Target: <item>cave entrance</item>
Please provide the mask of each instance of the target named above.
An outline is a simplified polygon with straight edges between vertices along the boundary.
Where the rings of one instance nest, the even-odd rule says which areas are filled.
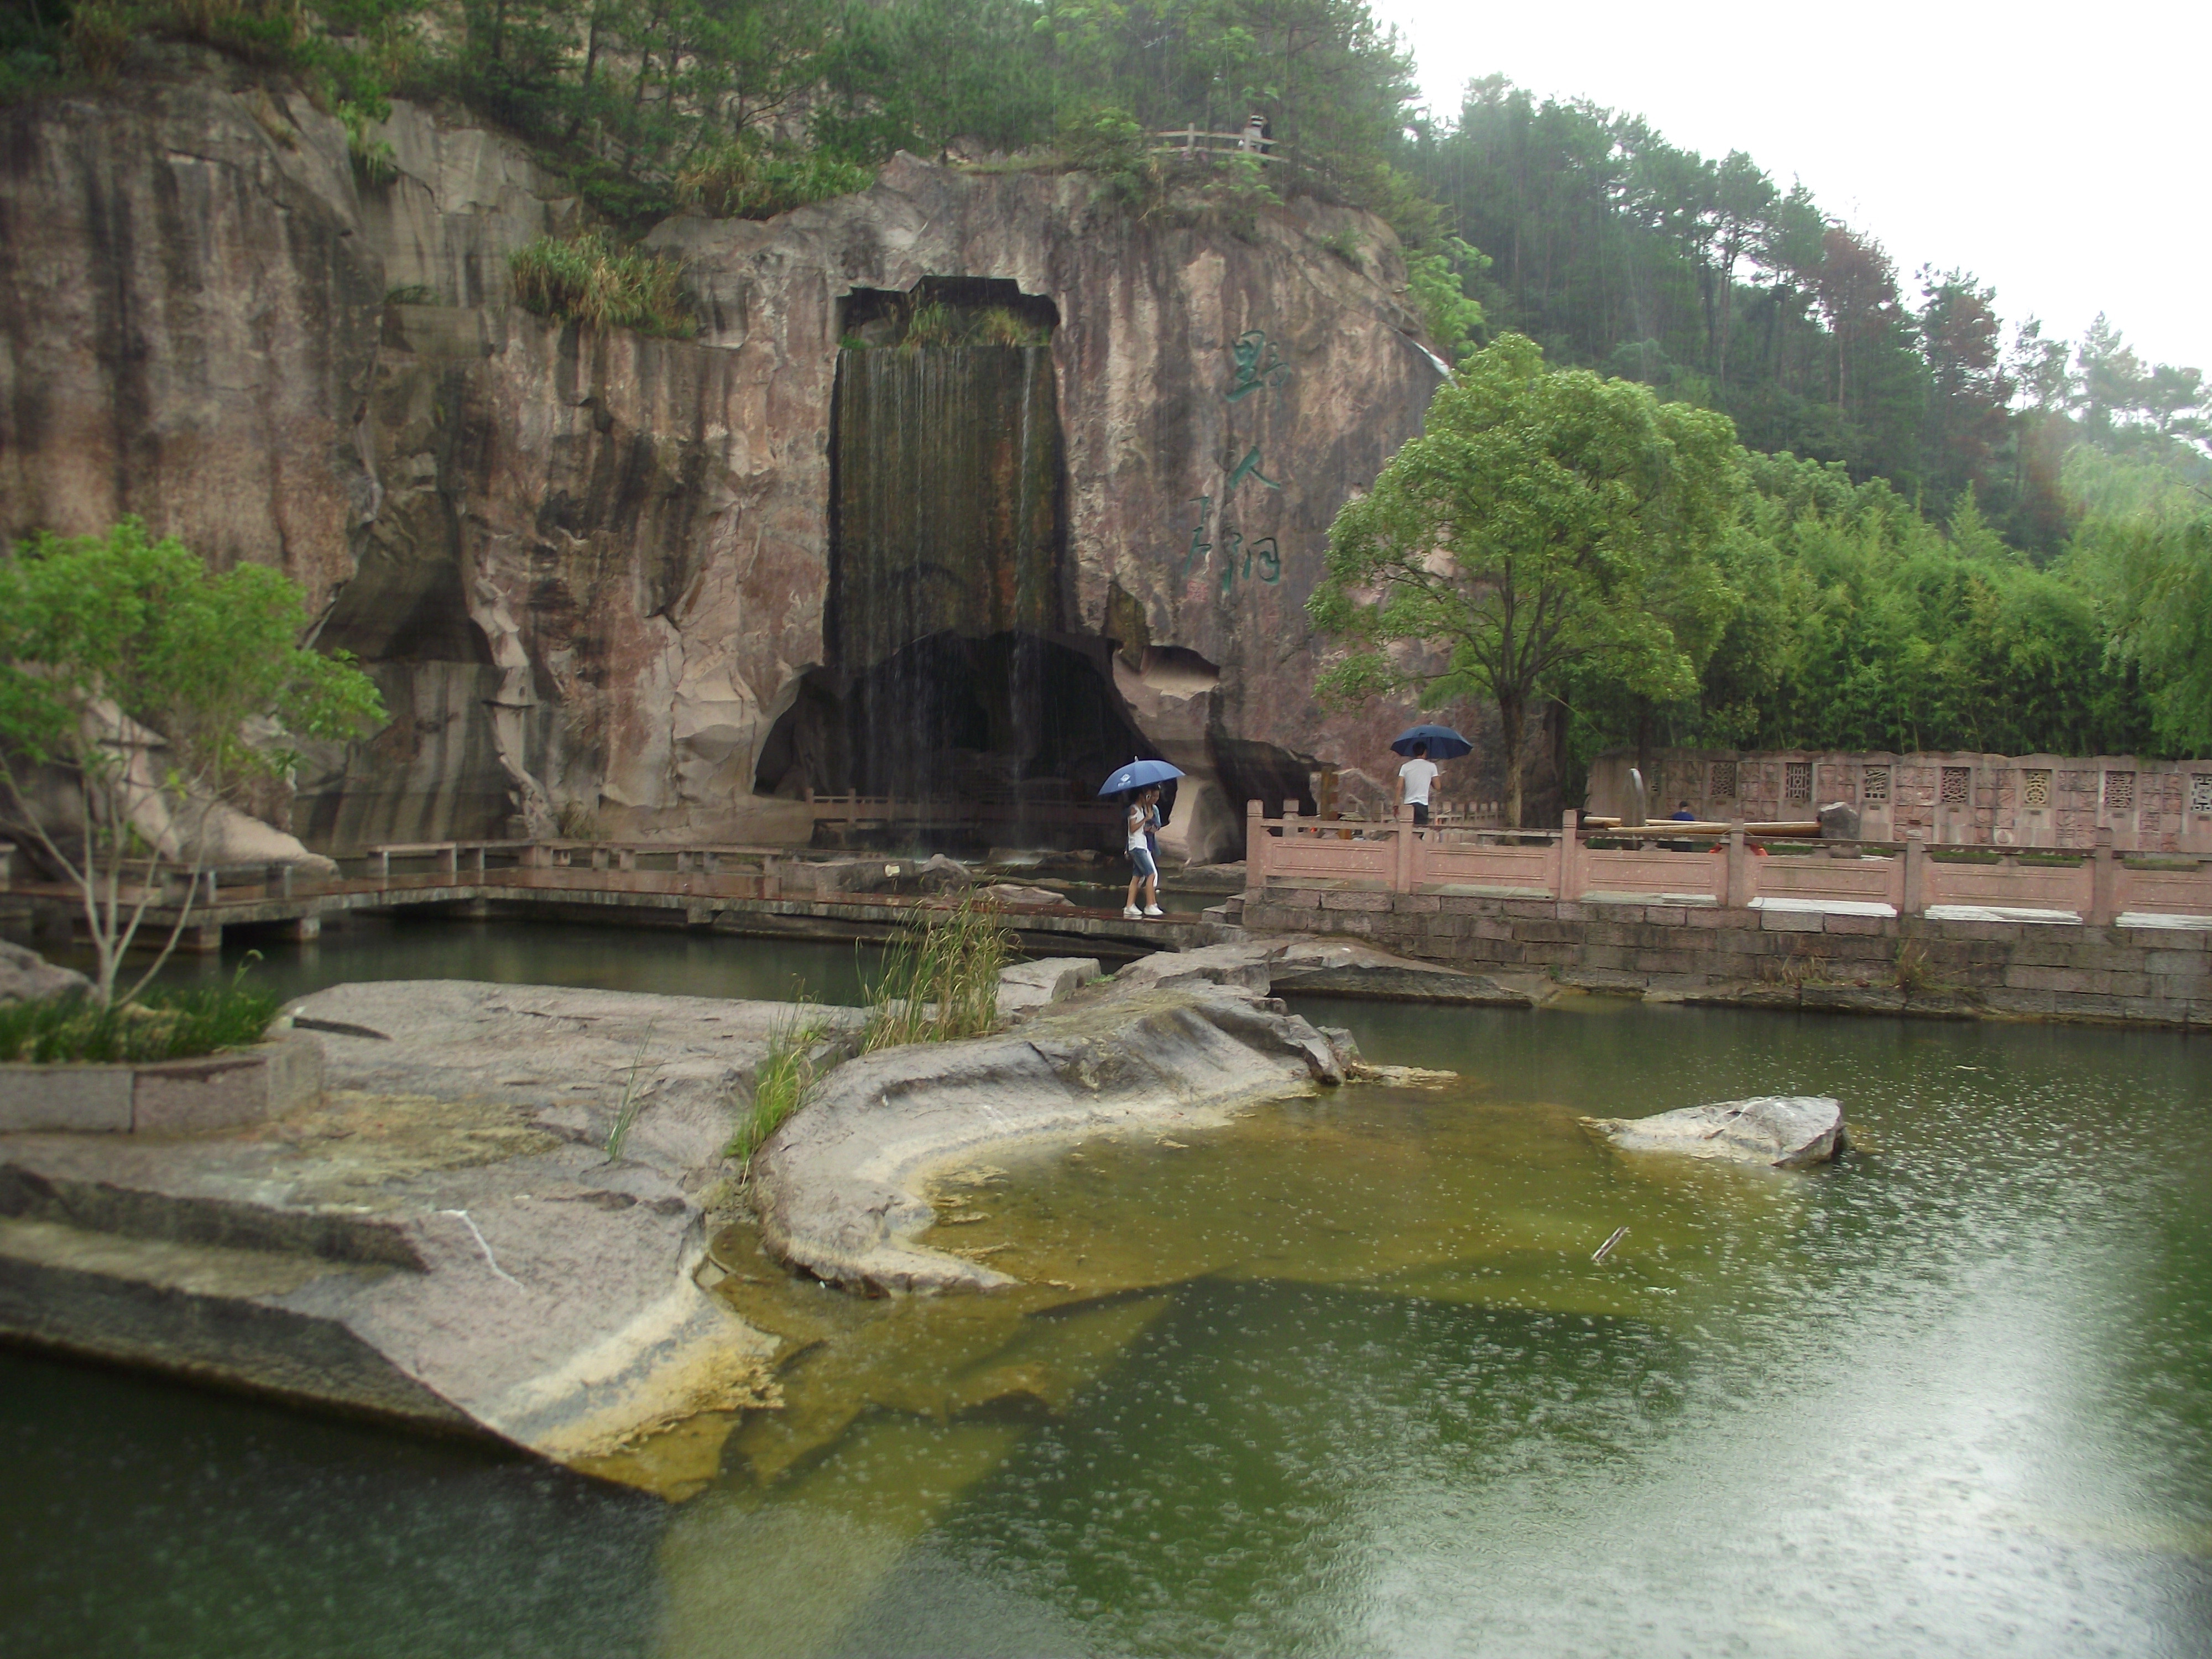
[[[884,819],[866,820],[874,838],[904,845],[918,840],[966,849],[991,845],[1110,848],[1119,823],[1118,809],[1098,802],[1096,791],[1115,768],[1148,748],[1115,693],[1103,660],[1107,642],[1010,631],[976,638],[944,632],[915,641],[860,673],[816,670],[803,679],[795,704],[777,724],[761,757],[756,787],[777,795],[857,796],[900,803]]]
[[[1058,318],[1051,304],[999,280],[927,278],[908,294],[859,290],[844,301],[831,424],[830,542],[824,665],[809,673],[763,750],[755,785],[767,793],[896,799],[870,821],[891,841],[1073,846],[1109,844],[1119,818],[1094,793],[1113,768],[1147,750],[1114,687],[1107,640],[1068,630],[1073,607],[1066,550],[1066,482],[1050,338]]]

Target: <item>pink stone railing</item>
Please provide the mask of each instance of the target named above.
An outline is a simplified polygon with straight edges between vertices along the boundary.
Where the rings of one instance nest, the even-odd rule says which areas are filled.
[[[1583,830],[1571,811],[1558,832],[1413,826],[1410,807],[1396,821],[1372,823],[1299,817],[1293,801],[1274,819],[1254,801],[1248,805],[1247,894],[1255,901],[1269,882],[1342,883],[1401,893],[1459,892],[1510,898],[1676,900],[1747,908],[1757,900],[1887,905],[1899,915],[1918,915],[1942,904],[2064,912],[2100,926],[2128,913],[2212,917],[2212,859],[2164,859],[2156,867],[2136,868],[2115,855],[2106,831],[2092,854],[2073,861],[2006,852],[1991,862],[1936,859],[1917,836],[1901,842],[1819,842],[1808,852],[1769,856],[1737,825],[1708,848],[1680,852],[1662,843],[1683,837],[1661,823],[1634,831]],[[1613,845],[1588,846],[1590,834]]]

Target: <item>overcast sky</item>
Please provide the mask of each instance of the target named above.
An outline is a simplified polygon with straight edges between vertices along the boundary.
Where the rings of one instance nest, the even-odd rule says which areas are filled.
[[[1438,117],[1455,116],[1468,80],[1498,72],[1538,95],[1578,96],[1644,116],[1674,143],[1714,157],[1745,149],[1784,187],[1801,176],[1824,210],[1883,241],[1906,284],[1922,264],[1966,268],[1997,289],[1997,309],[2009,325],[2039,313],[2050,334],[2076,339],[2101,309],[2145,358],[2212,368],[2212,256],[2203,172],[2212,70],[2212,5],[2112,0],[2069,6],[1875,0],[1829,6],[1722,0],[1685,5],[1575,0],[1565,5],[1467,3],[1465,0],[1374,0],[1376,12],[1410,38],[1425,97]]]

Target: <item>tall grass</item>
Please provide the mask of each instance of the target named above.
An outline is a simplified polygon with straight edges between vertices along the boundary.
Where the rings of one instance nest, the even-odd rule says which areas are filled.
[[[953,307],[939,301],[926,301],[912,306],[906,316],[904,331],[900,344],[904,349],[949,346],[958,343],[961,331],[960,319]]]
[[[1024,346],[1047,343],[1049,331],[1026,320],[1008,307],[992,307],[983,310],[975,321],[970,337],[975,343],[988,345]]]
[[[131,1004],[102,1007],[76,993],[0,1006],[0,1061],[139,1063],[198,1057],[260,1042],[282,1005],[282,998],[234,979],[228,984],[204,989],[150,991]]]
[[[909,1042],[951,1040],[984,1035],[997,1026],[999,981],[1015,945],[996,904],[969,894],[949,911],[915,909],[887,947],[881,977],[866,988],[867,1022],[860,1044],[862,1054]]]
[[[621,327],[663,337],[690,337],[698,326],[680,291],[680,269],[675,263],[640,251],[619,249],[605,231],[591,230],[565,240],[542,236],[511,254],[510,262],[519,303],[538,314],[595,327]]]
[[[605,1149],[610,1160],[619,1160],[628,1135],[641,1108],[643,1097],[641,1083],[643,1060],[653,1030],[654,1022],[649,1022],[635,1056]]]
[[[827,1027],[810,1003],[802,1000],[796,1012],[771,1034],[767,1051],[756,1070],[751,1100],[738,1121],[735,1133],[724,1149],[724,1156],[739,1162],[749,1176],[750,1160],[760,1146],[804,1103],[818,1078],[833,1060],[816,1054]]]
[[[768,219],[812,201],[865,191],[874,183],[873,169],[818,153],[793,155],[775,155],[753,143],[737,141],[708,151],[678,173],[675,181],[678,200],[720,218]]]

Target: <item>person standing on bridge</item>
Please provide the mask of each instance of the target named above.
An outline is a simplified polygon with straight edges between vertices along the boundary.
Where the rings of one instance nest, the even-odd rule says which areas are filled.
[[[1400,804],[1412,805],[1413,823],[1423,827],[1430,822],[1431,790],[1439,769],[1437,764],[1428,758],[1429,750],[1425,741],[1413,744],[1411,756],[1400,768]]]
[[[1158,918],[1164,914],[1158,903],[1158,867],[1150,836],[1158,821],[1157,806],[1160,789],[1156,786],[1150,786],[1126,795],[1125,839],[1133,872],[1123,913],[1127,919]],[[1145,903],[1139,908],[1140,895]]]

